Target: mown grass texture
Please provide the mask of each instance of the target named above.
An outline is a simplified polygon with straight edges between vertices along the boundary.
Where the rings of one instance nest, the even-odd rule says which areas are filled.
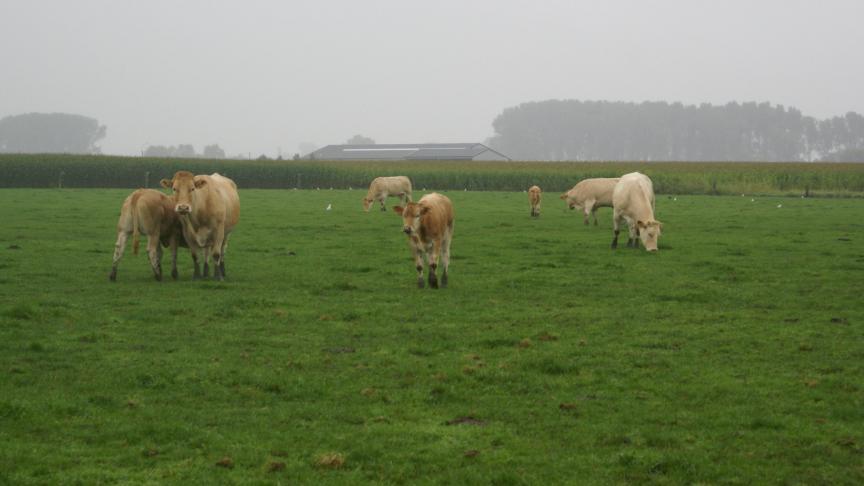
[[[126,253],[116,283],[108,282],[117,213],[127,190],[0,190],[3,224],[0,247],[0,483],[317,483],[583,484],[590,483],[809,483],[860,484],[864,479],[864,336],[861,298],[864,258],[862,200],[683,196],[659,196],[656,216],[665,224],[658,254],[610,246],[611,210],[600,209],[600,227],[588,227],[552,193],[546,193],[540,219],[531,219],[525,193],[448,191],[457,212],[449,289],[419,291],[400,220],[393,212],[361,211],[362,191],[244,190],[241,186],[242,216],[227,252],[227,281],[191,281],[191,258],[181,251],[180,281],[154,282],[144,256]]]

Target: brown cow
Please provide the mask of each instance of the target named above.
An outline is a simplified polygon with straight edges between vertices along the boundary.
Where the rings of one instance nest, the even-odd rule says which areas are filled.
[[[162,256],[162,246],[170,247],[172,259],[172,277],[177,280],[177,246],[182,243],[182,227],[174,209],[174,198],[152,189],[138,189],[128,196],[123,203],[117,225],[117,234],[112,269],[108,279],[115,282],[119,263],[122,258],[129,235],[133,237],[133,254],[138,254],[140,232],[148,236],[147,249],[150,264],[157,282],[162,280],[161,260]]]
[[[662,225],[654,216],[655,199],[652,181],[642,173],[634,172],[621,177],[619,183],[615,186],[613,196],[613,216],[614,236],[611,247],[616,249],[620,222],[625,220],[628,225],[629,234],[627,246],[638,249],[640,238],[648,252],[658,251],[658,240],[661,233]]]
[[[212,254],[214,265],[214,278],[221,280],[225,278],[224,256],[230,233],[239,220],[240,205],[236,185],[232,180],[215,173],[211,175],[195,175],[186,171],[178,171],[171,180],[163,179],[161,183],[163,187],[172,188],[176,199],[175,209],[183,228],[183,234],[193,256],[195,279],[203,277],[199,267],[199,252],[203,251],[204,277],[208,277],[209,271],[208,261]]]
[[[438,280],[435,273],[440,258],[443,264],[443,272],[440,283],[442,287],[446,287],[448,282],[448,271],[450,256],[450,246],[452,239],[454,223],[454,214],[451,200],[443,195],[436,193],[430,193],[421,198],[417,203],[408,202],[405,207],[395,206],[394,211],[403,217],[403,230],[408,236],[418,275],[417,284],[419,288],[424,288],[422,255],[425,254],[429,268],[429,285],[433,288],[438,288]]]
[[[581,209],[584,214],[584,225],[589,225],[589,216],[593,214],[595,227],[597,223],[596,210],[601,207],[612,207],[612,197],[614,188],[620,178],[593,178],[581,181],[568,191],[560,196],[561,199],[566,201],[568,206],[571,210],[575,208]]]
[[[373,180],[366,195],[363,199],[363,206],[365,211],[368,212],[371,206],[375,201],[379,201],[381,205],[381,211],[386,211],[385,201],[387,197],[392,196],[400,197],[404,205],[412,200],[412,185],[410,179],[405,176],[394,176],[392,177],[378,177]]]
[[[528,189],[529,200],[531,209],[531,217],[539,217],[540,213],[541,193],[541,189],[535,185]]]

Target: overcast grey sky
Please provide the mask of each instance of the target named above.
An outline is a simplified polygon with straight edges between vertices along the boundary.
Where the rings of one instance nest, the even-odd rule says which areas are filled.
[[[144,145],[192,143],[200,153],[205,144],[218,143],[230,154],[293,154],[304,141],[326,146],[360,133],[382,143],[482,141],[493,133],[491,122],[506,106],[548,99],[705,102],[766,101],[796,107],[818,119],[864,109],[864,1],[818,0],[658,0],[652,1],[364,0],[260,1],[0,0],[0,117],[28,112],[65,112],[92,116],[109,127],[101,146],[106,154],[139,154]]]

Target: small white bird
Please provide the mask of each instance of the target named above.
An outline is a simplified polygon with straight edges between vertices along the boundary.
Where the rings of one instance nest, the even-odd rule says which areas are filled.
[[[328,205],[325,210],[328,211],[330,211],[332,208],[332,206],[329,202]]]
[[[674,200],[672,201],[677,201],[677,197],[676,197],[672,199]]]
[[[782,208],[782,204],[778,204],[777,207],[778,208]]]
[[[755,199],[751,198],[751,202],[755,202]]]

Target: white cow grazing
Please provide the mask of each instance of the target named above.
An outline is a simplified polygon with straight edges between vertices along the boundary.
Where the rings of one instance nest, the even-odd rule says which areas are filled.
[[[653,252],[657,250],[658,240],[661,233],[662,225],[654,216],[655,200],[652,181],[646,176],[637,172],[622,175],[613,192],[613,219],[614,235],[611,247],[616,249],[620,223],[624,220],[628,226],[629,234],[627,246],[637,248],[640,238],[647,251]]]
[[[363,206],[365,211],[368,212],[371,206],[375,201],[379,201],[381,205],[381,211],[386,211],[385,201],[387,197],[392,196],[400,197],[404,205],[412,200],[412,185],[410,179],[405,176],[394,176],[392,177],[379,177],[374,179],[370,185],[367,195],[363,199]]]
[[[596,210],[601,207],[612,207],[612,197],[614,188],[620,178],[591,178],[579,182],[571,189],[567,192],[561,195],[560,198],[565,201],[570,209],[578,208],[582,210],[584,214],[584,224],[589,225],[589,216],[593,214],[595,227],[597,223]]]

